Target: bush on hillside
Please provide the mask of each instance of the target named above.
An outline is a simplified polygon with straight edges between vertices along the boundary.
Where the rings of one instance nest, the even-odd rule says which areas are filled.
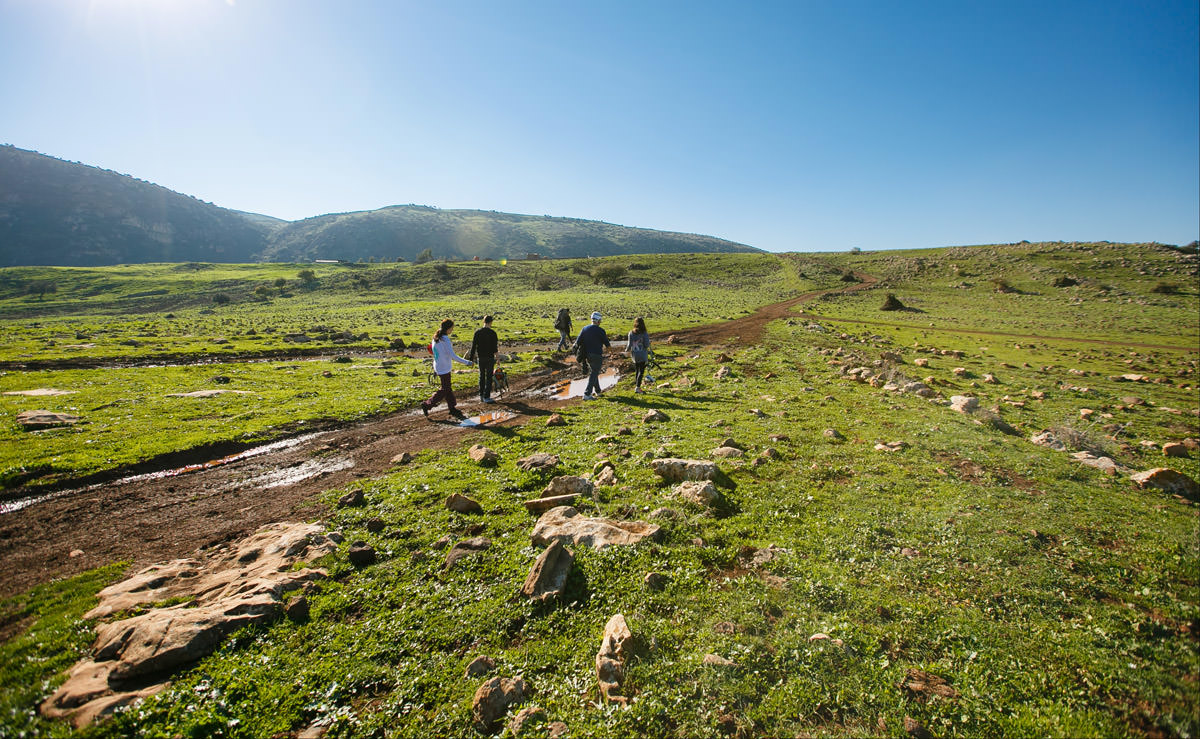
[[[880,309],[883,311],[892,311],[903,310],[906,308],[893,293],[888,293],[883,304]]]
[[[1015,288],[1003,278],[995,278],[991,280],[996,292],[1009,294],[1018,292]]]
[[[619,265],[606,265],[597,268],[592,272],[592,276],[594,284],[600,284],[606,286],[613,286],[619,283],[626,273],[626,267]]]
[[[447,264],[442,262],[433,265],[433,271],[437,277],[443,280],[448,280],[451,276],[449,268]]]
[[[305,269],[298,272],[298,277],[306,287],[313,287],[317,281],[317,278],[313,270],[309,269]]]
[[[431,248],[427,248],[415,256],[414,263],[419,264],[423,264],[433,260],[433,254]]]
[[[1080,283],[1073,278],[1066,276],[1060,276],[1053,281],[1053,286],[1057,288],[1064,288],[1078,285]]]
[[[547,275],[540,275],[535,279],[534,286],[536,290],[542,291],[546,291],[554,289],[555,285],[554,279]]]
[[[222,305],[227,304],[231,302],[231,298],[228,294],[224,293],[218,293],[212,296],[212,302],[215,304]]]
[[[847,282],[860,282],[859,278],[850,270],[846,270],[842,276],[840,281]]]
[[[1151,292],[1159,294],[1177,294],[1179,291],[1179,286],[1175,284],[1166,282],[1160,281],[1151,289]]]

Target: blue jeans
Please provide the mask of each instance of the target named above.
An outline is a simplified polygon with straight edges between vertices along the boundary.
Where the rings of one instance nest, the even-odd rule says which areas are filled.
[[[585,394],[589,394],[598,395],[601,391],[599,379],[603,363],[603,354],[596,354],[588,353],[589,379],[585,389]]]

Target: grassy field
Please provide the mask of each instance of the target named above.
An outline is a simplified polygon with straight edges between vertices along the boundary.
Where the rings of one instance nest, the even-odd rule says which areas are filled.
[[[312,597],[312,619],[243,630],[144,704],[83,732],[85,736],[283,737],[319,721],[332,737],[471,736],[471,699],[482,678],[463,678],[464,666],[481,653],[495,658],[499,676],[523,675],[548,721],[565,721],[572,736],[897,736],[910,716],[938,737],[1199,736],[1200,732],[1200,532],[1196,506],[1089,467],[1029,441],[1029,435],[1054,427],[1133,470],[1168,465],[1198,480],[1200,455],[1166,460],[1155,444],[1200,436],[1194,332],[1198,305],[1194,284],[1162,304],[1110,303],[1119,318],[1153,310],[1158,331],[1140,340],[1185,348],[1151,351],[1119,345],[1135,332],[1117,328],[1112,346],[967,334],[975,328],[1070,337],[1084,333],[1064,310],[1070,293],[1046,292],[1047,309],[1033,314],[938,312],[936,280],[907,282],[883,269],[894,254],[832,257],[886,279],[879,289],[811,307],[813,313],[876,319],[885,290],[926,310],[886,327],[805,319],[774,323],[759,345],[703,348],[672,361],[665,386],[638,397],[625,380],[602,400],[565,409],[568,426],[553,428],[537,420],[487,441],[501,456],[495,469],[475,466],[462,448],[427,452],[397,472],[353,485],[366,493],[366,507],[338,510],[327,523],[348,541],[322,562],[333,576]],[[620,481],[579,504],[586,513],[644,521],[660,506],[675,508],[662,542],[600,551],[579,547],[566,598],[554,606],[532,606],[516,594],[537,553],[528,536],[534,522],[520,502],[538,495],[550,476],[519,471],[515,460],[538,450],[560,455],[559,475],[590,472],[598,456],[613,460]],[[71,736],[70,726],[37,718],[36,707],[89,645],[92,624],[78,620],[99,588],[121,576],[116,565],[3,602],[4,619],[28,625],[0,647],[0,736]],[[657,455],[705,458],[727,436],[747,447],[747,457],[719,463],[728,477],[721,504],[710,511],[671,497],[643,461]],[[593,665],[604,624],[613,613],[623,613],[641,647],[626,676],[634,700],[626,707],[601,704]],[[925,380],[942,395],[973,394],[1015,428],[1013,435],[929,400],[852,381],[839,366],[878,361],[895,377]],[[446,572],[436,540],[465,538],[479,524],[492,547]],[[912,668],[946,678],[955,696],[929,698],[901,687]],[[442,507],[447,494],[468,491],[489,513],[465,518]],[[373,544],[381,561],[361,570],[347,563],[346,548],[355,539]],[[779,549],[760,569],[746,565],[746,554],[773,545]],[[646,589],[642,578],[652,570],[670,578],[662,592]],[[266,365],[236,380],[248,388],[275,370]],[[641,423],[650,407],[669,414],[666,423]],[[1145,373],[1150,383],[1111,380],[1124,373]],[[876,451],[876,442],[906,442],[900,452]],[[703,665],[710,652],[733,664]],[[383,519],[383,531],[368,532],[370,518]]]

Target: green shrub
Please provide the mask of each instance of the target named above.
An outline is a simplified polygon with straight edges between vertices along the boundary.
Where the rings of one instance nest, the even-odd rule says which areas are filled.
[[[626,273],[626,267],[619,265],[607,265],[596,268],[591,274],[594,283],[606,286],[613,286],[619,283]]]

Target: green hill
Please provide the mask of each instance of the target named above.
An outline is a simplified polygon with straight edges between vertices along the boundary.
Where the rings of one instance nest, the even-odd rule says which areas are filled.
[[[411,261],[427,249],[435,258],[523,258],[532,253],[548,257],[581,257],[639,253],[758,252],[752,247],[706,236],[632,228],[596,221],[466,210],[447,211],[416,205],[393,206],[372,211],[324,215],[294,222],[219,207],[133,177],[8,146],[0,147],[0,265],[94,266],[154,262],[197,262],[310,261],[316,259]]]

